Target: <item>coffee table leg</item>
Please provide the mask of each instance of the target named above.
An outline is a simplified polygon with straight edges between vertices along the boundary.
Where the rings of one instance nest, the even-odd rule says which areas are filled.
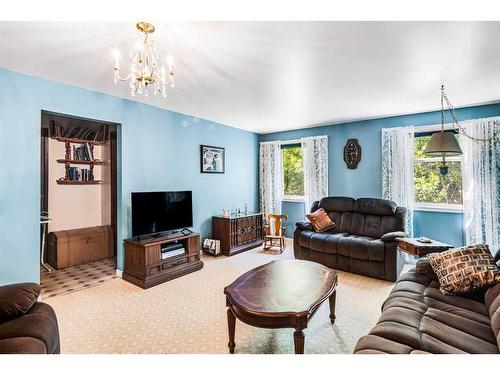
[[[304,354],[304,334],[302,330],[296,330],[294,333],[294,338],[295,354]]]
[[[329,315],[331,323],[334,324],[335,322],[336,317],[335,314],[336,294],[336,289],[329,298],[330,311],[330,315]]]
[[[228,325],[229,339],[228,345],[230,353],[234,353],[235,343],[234,338],[235,340],[235,323],[236,319],[231,309],[228,309],[227,312]]]

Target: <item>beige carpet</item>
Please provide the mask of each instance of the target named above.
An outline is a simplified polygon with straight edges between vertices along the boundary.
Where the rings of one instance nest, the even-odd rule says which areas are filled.
[[[275,259],[293,259],[292,245],[290,241],[287,249],[281,256],[275,252],[256,249],[231,257],[203,257],[205,265],[202,270],[146,290],[137,287],[119,278],[112,279],[94,287],[46,300],[55,310],[60,324],[62,353],[227,353],[227,330],[225,300],[222,289],[247,270]],[[305,353],[351,353],[358,339],[372,328],[380,315],[380,306],[392,288],[392,283],[348,273],[341,272],[337,294],[336,323],[331,325],[328,318],[328,303],[323,304],[305,331]],[[237,320],[235,353],[293,353],[293,329],[270,330],[251,327]]]

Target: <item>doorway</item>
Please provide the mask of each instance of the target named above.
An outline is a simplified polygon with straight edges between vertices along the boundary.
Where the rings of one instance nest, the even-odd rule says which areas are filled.
[[[120,124],[45,111],[41,112],[41,163],[40,167],[41,183],[40,187],[41,227],[40,250],[41,255],[40,276],[43,299],[49,298],[83,289],[116,277],[117,233],[117,128]]]

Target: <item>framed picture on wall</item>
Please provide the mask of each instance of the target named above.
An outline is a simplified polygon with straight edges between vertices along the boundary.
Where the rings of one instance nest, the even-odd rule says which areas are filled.
[[[220,147],[211,146],[205,145],[200,145],[200,173],[225,173],[225,149]]]

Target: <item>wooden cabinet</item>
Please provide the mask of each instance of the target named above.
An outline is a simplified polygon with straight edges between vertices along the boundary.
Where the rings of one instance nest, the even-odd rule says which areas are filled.
[[[113,229],[109,226],[97,226],[95,227],[83,228],[68,230],[55,231],[48,234],[48,246],[47,259],[49,264],[56,269],[63,269],[113,257],[114,256],[113,235]]]
[[[262,213],[251,214],[226,217],[216,216],[212,217],[213,234],[215,238],[221,242],[221,252],[225,255],[230,256],[249,249],[261,246],[263,241],[263,224],[264,222]]]
[[[203,267],[203,263],[200,259],[200,235],[196,233],[179,236],[167,236],[152,238],[141,240],[128,239],[124,241],[125,247],[125,260],[124,269],[122,277],[123,279],[143,288],[148,288],[198,270]],[[162,247],[176,241],[182,243],[186,253],[162,260],[161,257],[161,251]]]

